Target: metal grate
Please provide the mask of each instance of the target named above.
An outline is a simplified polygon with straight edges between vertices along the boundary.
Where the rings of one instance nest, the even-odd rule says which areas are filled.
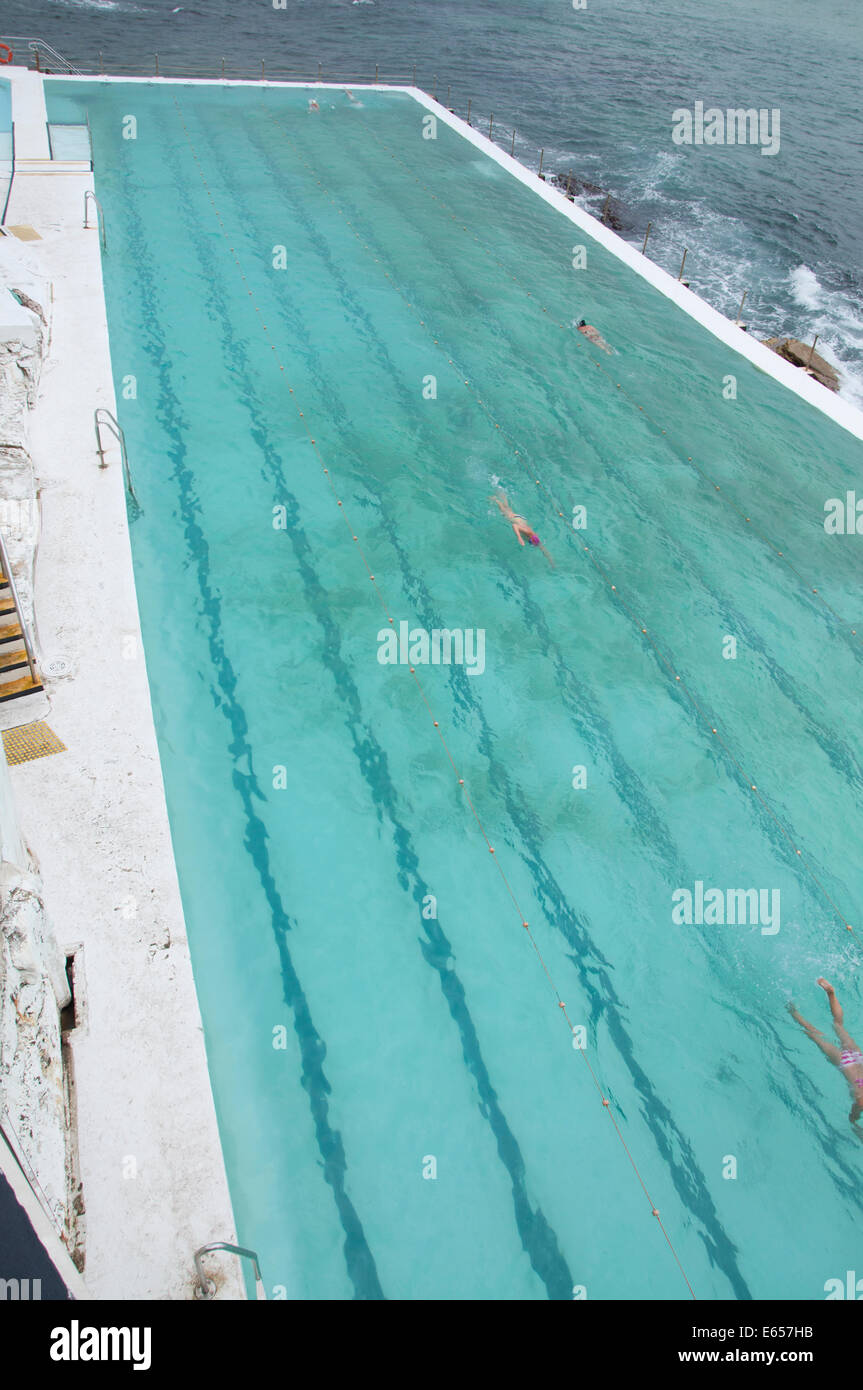
[[[37,721],[9,730],[2,731],[3,744],[7,762],[10,766],[64,751],[66,747],[44,721]]]

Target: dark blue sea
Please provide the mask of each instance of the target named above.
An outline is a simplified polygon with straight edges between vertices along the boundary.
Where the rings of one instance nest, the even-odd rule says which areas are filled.
[[[495,135],[507,149],[516,130],[515,152],[530,165],[544,148],[545,170],[574,174],[603,190],[585,199],[598,212],[606,191],[613,194],[624,237],[640,247],[650,221],[649,255],[676,274],[687,247],[686,275],[695,291],[732,318],[746,290],[745,317],[754,335],[787,334],[811,341],[843,371],[842,395],[863,405],[863,129],[860,106],[863,17],[859,0],[724,0],[590,0],[579,10],[568,0],[294,0],[277,9],[272,0],[197,0],[185,6],[169,0],[5,0],[2,35],[38,36],[87,71],[152,73],[157,52],[161,75],[221,75],[251,76],[284,72],[329,78],[411,78],[449,103],[485,130],[493,114]],[[675,145],[672,113],[700,102],[707,108],[747,108],[780,113],[780,148],[769,156],[756,144]]]

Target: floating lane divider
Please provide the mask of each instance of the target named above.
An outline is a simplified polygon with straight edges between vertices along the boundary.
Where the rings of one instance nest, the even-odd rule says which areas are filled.
[[[753,523],[749,512],[735,501],[688,452],[688,447],[663,428],[644,406],[639,404],[598,357],[591,353],[591,360],[613,387],[659,431],[673,448],[686,455],[686,460],[719,497],[732,508],[748,529],[779,558],[800,584],[831,616],[839,626],[856,639],[855,645],[863,641],[863,633],[837,611],[817,588],[813,586],[769,536]],[[377,135],[367,121],[360,117],[361,124],[378,146],[405,170],[424,191],[447,213],[451,220],[474,240],[496,266],[516,284],[543,314],[549,315],[549,309],[541,305],[537,297],[520,278],[500,261],[475,232],[471,230],[451,208],[444,199],[419,178],[411,167]],[[555,323],[572,341],[572,329],[551,314],[549,321]],[[679,461],[679,453],[675,453],[675,459]]]
[[[414,667],[410,667],[409,672],[440,741],[442,748],[490,855],[494,858],[496,869],[543,971],[571,1035],[575,1033],[575,1027],[568,1015],[566,1005],[556,986],[533,933],[486,831],[478,811],[462,777]],[[389,624],[394,626],[385,598],[343,504],[330,471],[323,458],[304,412],[300,407],[268,327],[261,320],[261,328],[279,371],[284,376],[286,385],[331,492]],[[696,1295],[668,1232],[615,1117],[612,1107],[585,1049],[576,1049],[583,1059],[600,1100],[631,1166],[692,1299],[696,1299]],[[256,313],[260,318],[261,313],[214,198],[175,94],[173,100],[196,168],[225,242]]]
[[[727,740],[675,669],[674,663],[665,653],[651,631],[626,600],[592,547],[581,541],[581,549],[619,606],[650,647],[678,690],[684,695],[715,743],[719,745],[747,791],[752,793],[793,851],[801,866],[847,932],[859,940],[856,930],[797,846],[797,838],[784,824],[733,752]],[[537,474],[526,452],[499,422],[495,420],[486,402],[478,393],[470,379],[464,377],[456,362],[442,349],[447,361],[495,431],[504,439],[528,477],[542,493],[558,519],[562,519],[567,540],[572,542],[572,533],[563,510],[551,490]],[[339,214],[345,216],[336,199],[320,178],[317,168],[308,163],[284,128],[271,118],[282,136]],[[384,275],[437,347],[441,345],[426,321],[388,271],[383,269]],[[345,222],[377,265],[381,261],[347,217]]]

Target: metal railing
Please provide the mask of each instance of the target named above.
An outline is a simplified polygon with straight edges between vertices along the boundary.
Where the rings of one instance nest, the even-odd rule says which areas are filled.
[[[3,537],[0,529],[0,563],[13,602],[21,632],[32,680],[37,686],[40,682],[37,672],[34,653],[27,630]]]
[[[266,1301],[266,1292],[261,1275],[258,1259],[256,1252],[225,1242],[215,1242],[199,1248],[195,1253],[194,1258],[198,1279],[196,1290],[196,1297],[209,1300],[215,1297],[216,1285],[208,1279],[202,1263],[202,1255],[221,1250],[252,1260],[256,1286],[256,1298],[260,1301]]]
[[[135,493],[132,481],[124,432],[122,428],[114,416],[107,408],[99,407],[94,412],[94,426],[97,442],[97,449],[100,459],[99,468],[108,468],[101,436],[102,427],[107,426],[119,441],[125,486],[133,502],[138,510],[142,509]]]
[[[101,50],[96,62],[81,60],[83,66],[77,67],[41,39],[13,37],[8,42],[26,46],[34,56],[37,71],[46,71],[40,66],[42,55],[67,74],[130,77],[154,77],[211,81],[320,83],[359,88],[370,86],[418,86],[416,63],[409,72],[387,73],[376,64],[373,73],[327,71],[320,62],[315,69],[282,68],[272,59],[199,59],[189,62],[181,58],[170,58],[154,53],[148,62],[106,62]],[[526,166],[535,168],[538,153],[538,177],[558,187],[571,202],[579,192],[588,205],[585,209],[616,231],[614,220],[607,221],[610,205],[614,198],[607,190],[578,189],[578,176],[572,188],[572,168],[568,179],[563,176],[563,170],[545,172],[545,149],[540,149],[531,138],[520,136],[514,127],[505,126],[493,114],[479,115],[472,100],[467,100],[465,120]],[[442,86],[434,74],[431,84],[419,87],[432,99],[455,114],[466,109],[462,103],[452,101],[452,85]],[[652,222],[648,222],[640,252],[647,257],[648,238],[652,235],[654,244],[663,240]],[[600,192],[605,198],[601,213],[593,212],[592,205],[599,205]],[[686,253],[684,248],[684,258],[676,277],[682,284]],[[637,246],[631,227],[623,238]],[[101,219],[103,248],[105,244],[104,219]],[[673,248],[668,247],[663,258],[670,258]],[[517,139],[521,149],[516,156]]]
[[[36,71],[53,71],[56,67],[67,74],[82,75],[81,70],[66,59],[49,44],[41,39],[28,36],[14,36],[7,36],[6,41],[13,50],[13,58],[15,46],[26,46],[34,58]],[[41,61],[43,55],[52,66],[50,69],[42,68]]]
[[[88,215],[90,198],[95,203],[97,211],[97,224],[100,232],[103,251],[107,251],[104,213],[100,202],[93,190],[87,189],[84,195],[84,229],[89,229]]]

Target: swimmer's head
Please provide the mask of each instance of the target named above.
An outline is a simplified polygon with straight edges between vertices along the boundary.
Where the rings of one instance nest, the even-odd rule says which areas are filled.
[[[531,533],[529,540],[530,544],[536,546],[540,546],[540,539],[536,533]]]
[[[587,326],[586,321],[583,319],[578,322],[577,327],[581,328]]]

